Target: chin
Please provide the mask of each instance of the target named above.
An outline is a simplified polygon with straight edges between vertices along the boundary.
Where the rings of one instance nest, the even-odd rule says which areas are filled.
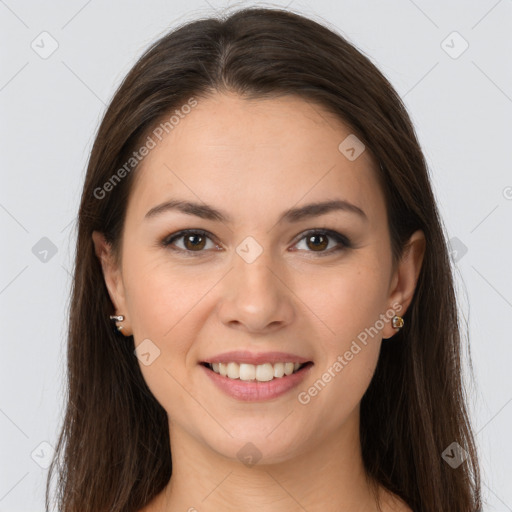
[[[282,419],[281,417],[278,422],[274,422],[272,426],[262,428],[261,424],[250,427],[245,423],[238,424],[238,428],[229,430],[233,437],[229,437],[224,431],[213,439],[209,436],[203,440],[211,449],[227,459],[237,460],[250,467],[254,465],[276,464],[288,461],[300,453],[299,440],[304,441],[303,435],[299,436],[299,432],[295,433],[285,427],[278,433],[279,427],[272,433],[272,429],[276,427]]]

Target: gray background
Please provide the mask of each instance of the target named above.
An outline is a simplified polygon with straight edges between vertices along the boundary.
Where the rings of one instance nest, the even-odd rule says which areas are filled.
[[[43,491],[47,465],[62,417],[66,321],[76,213],[88,155],[100,118],[117,85],[145,48],[174,25],[230,5],[224,1],[117,1],[106,2],[80,0],[47,2],[0,0],[0,135],[1,163],[0,212],[1,238],[0,297],[1,346],[0,367],[0,512],[43,510]],[[451,1],[398,0],[393,2],[357,0],[301,2],[293,1],[290,9],[310,16],[340,31],[375,63],[391,81],[407,105],[432,172],[432,180],[452,247],[462,314],[468,318],[476,383],[468,391],[484,477],[485,511],[512,511],[512,442],[510,438],[512,414],[511,358],[512,278],[511,272],[512,176],[510,161],[512,106],[512,4],[511,0]],[[286,6],[288,1],[257,5]],[[53,44],[59,47],[48,57]]]

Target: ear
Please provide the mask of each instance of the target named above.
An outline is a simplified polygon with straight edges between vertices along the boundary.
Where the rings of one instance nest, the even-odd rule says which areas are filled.
[[[117,315],[123,315],[125,318],[122,323],[123,327],[122,334],[129,335],[127,331],[129,331],[124,286],[121,270],[115,261],[111,246],[106,240],[104,234],[97,231],[93,231],[92,236],[96,255],[100,261],[106,286],[111,300]]]
[[[425,251],[426,243],[423,231],[417,229],[411,236],[404,248],[402,256],[394,273],[391,280],[388,304],[388,309],[394,309],[397,315],[403,316],[407,310],[412,300],[421,268]],[[390,338],[398,331],[392,327],[391,322],[387,322],[382,332],[384,338]]]

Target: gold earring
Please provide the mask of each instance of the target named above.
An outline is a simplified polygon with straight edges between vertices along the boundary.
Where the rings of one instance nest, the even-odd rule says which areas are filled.
[[[403,317],[396,315],[392,318],[392,325],[394,329],[400,330],[404,325],[404,321]]]

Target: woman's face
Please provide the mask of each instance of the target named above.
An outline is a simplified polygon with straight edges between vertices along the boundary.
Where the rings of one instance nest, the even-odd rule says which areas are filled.
[[[137,170],[124,225],[121,267],[106,271],[107,284],[118,314],[125,314],[123,333],[134,335],[141,371],[152,393],[167,412],[172,431],[183,432],[205,447],[230,458],[261,457],[268,462],[284,460],[303,453],[351,425],[358,425],[359,403],[370,382],[376,366],[382,340],[395,334],[390,320],[394,313],[403,314],[412,294],[417,269],[412,262],[392,273],[391,249],[384,198],[376,178],[377,167],[370,154],[345,125],[318,106],[295,97],[249,101],[232,94],[219,94],[199,101],[161,140],[152,135],[156,143]],[[294,374],[279,376],[294,363],[308,363]],[[221,375],[206,367],[206,363],[231,363],[214,368],[229,374]],[[180,202],[182,207],[170,207],[170,202]],[[194,233],[179,235],[183,229]]]

